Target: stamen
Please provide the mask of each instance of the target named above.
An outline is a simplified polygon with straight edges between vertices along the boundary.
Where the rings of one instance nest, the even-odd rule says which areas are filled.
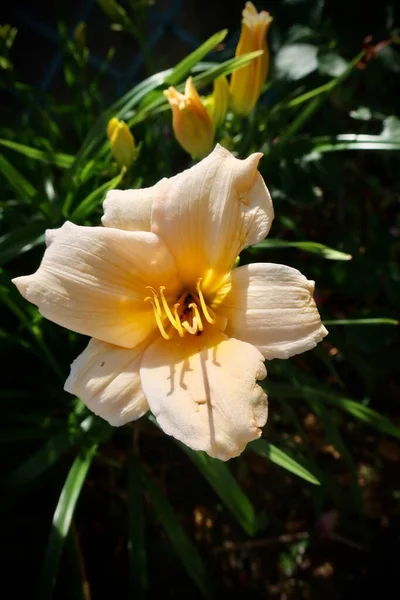
[[[202,277],[197,280],[196,288],[199,298],[202,310],[204,315],[206,319],[210,324],[214,324],[215,322],[215,318],[211,315],[209,310],[205,302],[203,294],[201,289],[201,285]]]
[[[165,286],[160,286],[159,290],[161,299],[162,305],[167,317],[175,329],[179,332],[180,328],[180,321],[179,317],[177,318],[173,315],[170,309],[166,299],[164,295]]]
[[[157,291],[152,287],[150,286],[146,286],[145,289],[149,289],[153,293],[155,306],[157,311],[160,316],[162,315],[162,312],[158,297]],[[149,299],[152,299],[148,297],[144,299],[146,300]]]
[[[180,337],[184,337],[184,333],[181,322],[178,312],[180,305],[181,304],[178,303],[174,304],[174,319],[175,317],[178,333]]]
[[[147,297],[143,300],[147,301],[148,300],[152,303],[153,309],[154,314],[157,325],[163,338],[167,340],[170,340],[172,336],[167,333],[162,322],[162,320],[160,314],[159,314],[156,301],[152,298],[151,297]]]
[[[191,326],[186,320],[182,322],[182,325],[188,333],[193,334],[195,334],[196,333],[198,329],[198,325],[197,321],[195,317],[193,317],[193,325]]]
[[[196,319],[197,325],[199,330],[202,331],[203,331],[203,326],[201,318],[200,313],[196,304],[195,303],[191,303],[187,306],[193,310],[194,316],[193,320]]]

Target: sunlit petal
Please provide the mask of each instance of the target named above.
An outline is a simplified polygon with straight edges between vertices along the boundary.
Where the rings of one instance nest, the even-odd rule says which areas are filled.
[[[122,190],[115,189],[108,192],[103,204],[104,214],[102,218],[103,226],[116,228],[131,231],[151,231],[151,217],[152,205],[155,198],[159,196],[160,185],[162,180],[150,188]]]
[[[179,284],[173,259],[163,242],[154,234],[147,232],[129,232],[100,227],[82,227],[67,223],[61,229],[47,231],[47,238],[49,244],[39,269],[33,275],[20,277],[13,280],[24,297],[37,306],[44,317],[71,330],[120,346],[133,347],[147,337],[156,326],[151,305],[143,300],[147,294],[146,287],[165,285],[172,298],[177,291]]]
[[[203,289],[206,294],[214,290],[218,287],[223,276],[228,273],[241,249],[246,245],[255,243],[263,239],[270,229],[274,214],[270,196],[262,178],[257,169],[261,154],[257,153],[244,160],[235,159],[232,154],[218,144],[213,152],[205,159],[190,169],[170,179],[164,181],[164,188],[160,197],[154,201],[152,216],[152,230],[162,238],[174,256],[182,281],[189,289],[194,288],[199,277],[203,277]]]
[[[287,266],[275,264],[252,264],[235,269],[231,275],[231,290],[226,297],[220,310],[228,319],[226,333],[256,346],[267,359],[285,358],[314,348],[328,333],[322,323],[313,298],[314,282],[308,280],[297,270]]]
[[[107,343],[92,339],[87,347],[74,361],[71,366],[71,372],[65,384],[64,389],[80,398],[88,408],[114,426],[119,426],[139,418],[148,411],[148,405],[141,386],[139,370],[142,354],[147,344],[141,344],[131,349],[120,348]]]
[[[228,337],[216,330],[211,329],[198,336],[189,336],[183,340],[177,336],[169,341],[158,339],[145,351],[142,361],[141,374],[142,385],[151,409],[163,430],[195,450],[204,450],[211,456],[226,460],[241,453],[249,441],[258,438],[267,419],[267,397],[256,381],[267,376],[260,351],[248,344]]]

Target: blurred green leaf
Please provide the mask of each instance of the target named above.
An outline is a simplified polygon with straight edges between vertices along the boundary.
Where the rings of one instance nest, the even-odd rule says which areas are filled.
[[[10,186],[17,194],[21,200],[31,203],[36,194],[36,190],[22,174],[18,172],[15,168],[4,156],[0,154],[0,171],[7,180]]]
[[[272,444],[261,438],[257,439],[249,444],[248,448],[259,455],[268,459],[301,478],[315,485],[320,485],[320,483],[315,476],[295,459],[290,454],[287,450],[280,449]]]
[[[337,151],[350,150],[387,150],[396,151],[400,150],[400,139],[394,138],[384,137],[380,135],[339,134],[339,135],[330,137],[326,136],[311,139],[313,147],[313,152],[322,153]]]
[[[242,528],[250,535],[254,535],[257,529],[256,514],[254,508],[246,494],[243,491],[225,463],[210,457],[204,452],[196,452],[180,442],[176,441],[177,445],[186,453],[226,506],[233,514]],[[158,423],[153,415],[149,415],[148,418],[153,424],[159,427]]]
[[[126,172],[126,167],[123,167],[121,171],[117,176],[103,184],[92,192],[76,207],[71,216],[72,221],[81,221],[88,217],[100,204],[104,199],[106,193],[120,184]]]
[[[0,145],[11,149],[29,158],[49,164],[53,164],[61,168],[68,168],[72,163],[75,158],[71,155],[60,153],[55,153],[49,150],[45,151],[8,140],[0,139]]]
[[[237,69],[245,66],[262,54],[262,51],[254,51],[228,60],[224,62],[211,67],[193,78],[193,82],[198,90],[211,83],[219,77],[228,75]],[[163,105],[169,105],[161,91],[153,100],[138,111],[128,122],[129,126],[131,127],[138,122],[142,121],[148,116],[159,113],[159,107]],[[176,86],[178,91],[183,92],[186,84],[182,83]]]
[[[316,97],[322,95],[325,97],[325,95],[330,93],[333,89],[343,82],[350,74],[354,68],[360,61],[363,57],[365,53],[364,49],[351,61],[348,64],[347,68],[340,76],[336,77],[330,81],[325,84],[298,96],[292,99],[287,103],[287,107],[295,107]],[[318,103],[314,106],[318,107]]]
[[[268,238],[246,249],[250,252],[253,253],[263,249],[296,248],[309,253],[316,254],[326,259],[333,260],[349,260],[353,257],[348,254],[328,247],[321,243],[306,241],[289,241],[270,239]]]
[[[97,444],[85,449],[76,457],[65,482],[55,511],[43,566],[40,589],[40,596],[41,600],[50,600],[53,596],[53,589],[57,577],[58,569],[64,546],[71,522],[80,493],[91,463],[96,452]]]
[[[49,438],[46,443],[42,446],[28,458],[11,473],[6,481],[7,486],[11,488],[25,486],[42,474],[58,461],[74,444],[81,443],[87,439],[92,439],[98,441],[104,440],[111,435],[112,429],[110,425],[101,419],[91,414],[87,416],[87,410],[81,403],[69,414],[69,422],[66,422],[60,430]]]
[[[0,266],[4,265],[11,260],[28,251],[38,245],[44,242],[44,231],[49,224],[45,221],[39,221],[30,223],[20,228],[12,230],[0,237]]]
[[[349,319],[327,320],[323,321],[324,325],[334,326],[337,325],[399,325],[399,321],[394,319],[386,318],[366,318],[364,319]]]
[[[224,40],[229,30],[225,29],[219,32],[218,32],[212,36],[175,66],[172,71],[165,81],[165,84],[174,86],[183,80],[193,67],[218,45]]]
[[[187,572],[205,598],[211,598],[211,593],[205,568],[202,560],[195,546],[189,538],[181,525],[168,500],[154,480],[144,469],[141,469],[141,478],[149,496],[150,501],[171,543]]]
[[[310,398],[322,402],[326,402],[346,412],[354,417],[358,420],[382,432],[393,436],[400,439],[400,428],[395,426],[388,418],[356,401],[328,391],[324,389],[314,388],[307,385],[303,385],[295,387],[287,384],[268,384],[268,391],[271,396],[275,395],[285,398],[302,398],[306,399]]]
[[[228,509],[232,512],[241,527],[250,535],[255,535],[257,528],[256,512],[248,497],[243,491],[225,463],[210,457],[203,452],[196,452],[182,444],[179,444],[214,490]]]

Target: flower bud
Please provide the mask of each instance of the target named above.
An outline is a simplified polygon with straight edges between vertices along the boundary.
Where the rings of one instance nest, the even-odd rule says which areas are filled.
[[[194,158],[202,158],[209,154],[213,148],[215,131],[212,119],[197,91],[194,85],[191,76],[186,80],[185,93],[183,94],[179,92],[172,86],[163,92],[170,105],[172,112],[174,134],[180,145]]]
[[[213,91],[212,95],[207,97],[207,106],[212,117],[216,129],[224,123],[229,104],[230,96],[229,84],[225,76],[221,76],[214,81]]]
[[[133,136],[125,122],[121,121],[114,117],[109,122],[107,128],[107,136],[110,142],[112,154],[117,163],[121,169],[124,165],[127,169],[131,166],[135,158],[135,141]]]
[[[260,95],[263,86],[266,80],[269,68],[269,52],[266,38],[268,31],[273,19],[268,12],[264,11],[258,13],[252,2],[246,2],[243,14],[241,35],[236,50],[235,56],[239,56],[251,52],[259,50],[264,50],[263,54],[252,61],[244,67],[236,70],[232,74],[230,83],[231,99],[231,105],[234,112],[240,116],[244,116],[248,115],[255,105]]]

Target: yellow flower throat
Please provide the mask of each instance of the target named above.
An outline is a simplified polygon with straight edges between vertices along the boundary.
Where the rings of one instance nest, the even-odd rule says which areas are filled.
[[[200,335],[204,328],[203,319],[210,324],[215,324],[216,316],[214,312],[207,306],[201,287],[201,278],[199,278],[196,285],[196,294],[187,291],[183,292],[171,309],[164,294],[165,286],[160,286],[158,292],[154,288],[147,286],[146,288],[152,292],[152,296],[147,296],[144,300],[152,303],[154,315],[158,328],[163,338],[169,340],[174,334],[175,329],[180,337],[184,337],[187,333]]]

